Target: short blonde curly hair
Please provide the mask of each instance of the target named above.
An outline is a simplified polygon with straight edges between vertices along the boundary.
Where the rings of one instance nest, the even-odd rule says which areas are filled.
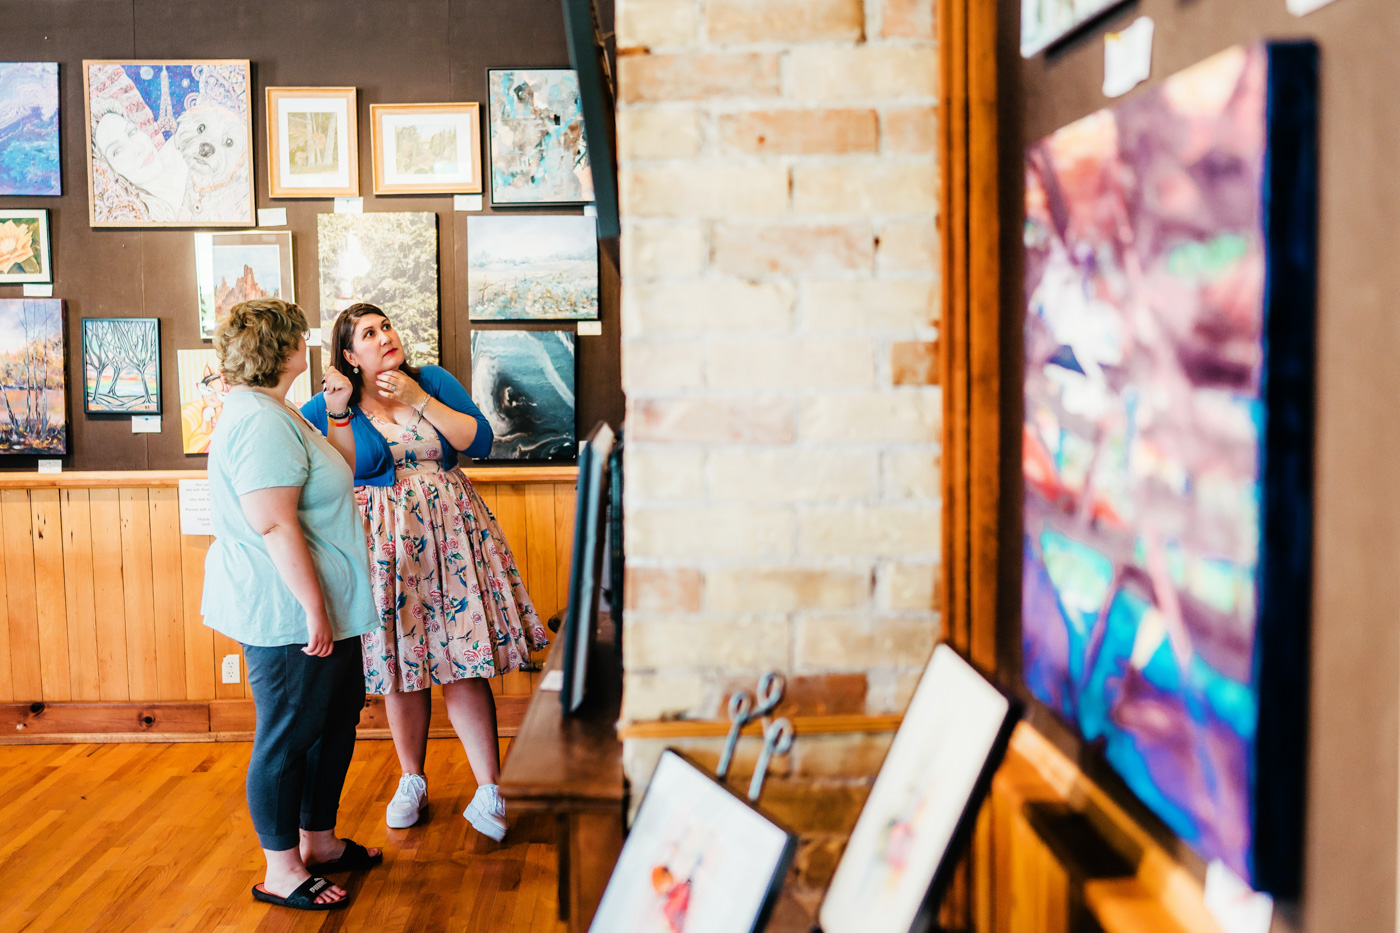
[[[277,384],[291,355],[298,347],[308,325],[304,312],[295,304],[272,298],[261,298],[237,304],[217,326],[213,343],[224,379],[230,385],[245,385],[253,387],[271,387]]]

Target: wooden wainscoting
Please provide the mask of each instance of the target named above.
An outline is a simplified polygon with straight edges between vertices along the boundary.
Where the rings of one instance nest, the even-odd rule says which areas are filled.
[[[222,657],[240,653],[237,643],[203,626],[200,611],[204,561],[211,538],[179,534],[178,479],[204,477],[203,471],[122,473],[0,474],[0,702],[9,705],[0,717],[7,727],[0,743],[11,737],[20,721],[77,722],[80,711],[53,704],[100,703],[84,721],[100,727],[75,731],[147,731],[114,727],[116,723],[143,722],[132,705],[147,707],[144,716],[182,730],[198,720],[238,721],[237,709],[252,710],[240,659],[240,682],[224,685],[219,674]],[[576,469],[569,467],[471,469],[466,472],[498,520],[541,618],[548,619],[565,602],[572,542]],[[493,690],[502,697],[529,697],[537,674],[518,672],[493,679]],[[211,715],[209,701],[247,701],[229,705]]]

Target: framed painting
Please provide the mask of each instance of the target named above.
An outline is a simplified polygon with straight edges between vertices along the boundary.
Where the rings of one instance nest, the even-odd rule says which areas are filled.
[[[946,644],[936,647],[864,805],[822,903],[819,916],[823,933],[908,933],[932,928],[946,884],[970,837],[971,830],[1020,714],[1020,708]]]
[[[1097,112],[1034,144],[1026,152],[1022,592],[1022,674],[1031,693],[1095,744],[1133,792],[1206,861],[1219,860],[1258,890],[1288,896],[1299,889],[1307,725],[1317,204],[1317,51],[1310,43],[1263,43],[1230,48],[1113,108]]]
[[[375,194],[482,193],[479,103],[460,103],[373,104],[371,108]]]
[[[0,299],[0,454],[61,455],[67,453],[66,408],[66,366],[64,304],[61,299]]]
[[[594,189],[576,74],[570,69],[491,69],[487,71],[489,102],[489,130],[492,204],[588,203],[594,200]]]
[[[1021,31],[1020,48],[1022,57],[1030,58],[1069,35],[1082,26],[1126,0],[1021,0]]]
[[[48,211],[43,209],[0,209],[0,284],[47,283],[52,282]]]
[[[198,233],[194,235],[200,335],[204,339],[212,339],[217,325],[236,304],[257,298],[270,297],[295,302],[292,238],[291,231],[253,231],[231,233]]]
[[[323,346],[330,348],[330,329],[338,313],[356,303],[367,302],[380,308],[397,328],[404,343],[405,356],[412,365],[437,364],[440,354],[437,215],[430,212],[380,212],[361,214],[318,214],[319,289]]]
[[[82,351],[84,382],[84,409],[88,414],[161,415],[161,384],[159,318],[89,318],[82,321]]]
[[[188,455],[207,454],[211,438],[229,388],[220,371],[216,351],[212,349],[177,350],[177,361],[183,452]],[[287,396],[287,402],[298,407],[310,400],[313,393],[308,369],[295,380]]]
[[[469,319],[476,321],[595,320],[599,315],[597,230],[594,218],[582,215],[472,215],[467,218],[468,290]]]
[[[662,753],[589,928],[590,933],[651,930],[684,930],[688,933],[755,933],[765,928],[797,846],[797,837],[671,748]]]
[[[53,62],[0,62],[0,196],[56,196],[61,194],[58,64]]]
[[[267,87],[266,92],[266,113],[268,136],[269,198],[315,198],[359,195],[357,108],[357,89],[353,87]]]
[[[477,330],[472,332],[472,397],[493,428],[494,440],[489,459],[534,460],[574,459],[577,449],[575,429],[575,334],[565,331]]]
[[[85,60],[83,64],[90,221],[92,227],[219,226],[254,226],[253,164],[249,64],[247,60],[151,60],[137,61]]]

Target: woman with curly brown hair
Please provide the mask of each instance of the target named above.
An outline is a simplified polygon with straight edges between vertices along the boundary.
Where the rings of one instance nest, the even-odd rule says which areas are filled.
[[[355,439],[355,478],[368,520],[372,586],[380,625],[364,638],[364,666],[367,691],[385,696],[386,711],[403,773],[385,816],[390,828],[406,828],[417,822],[428,798],[424,767],[430,712],[430,686],[440,683],[450,720],[464,746],[478,786],[463,814],[481,833],[499,841],[506,831],[504,807],[496,788],[500,768],[495,706],[488,679],[529,664],[530,652],[546,645],[545,633],[499,525],[458,465],[458,456],[483,457],[492,449],[492,430],[459,381],[440,366],[407,366],[400,336],[383,312],[373,305],[357,304],[340,313],[334,326],[328,362],[348,378],[353,388],[345,405],[321,394],[302,407],[309,420],[324,430],[349,423]]]
[[[271,298],[237,304],[217,329],[214,342],[224,380],[231,386],[212,436],[208,466],[214,539],[207,556],[202,608],[206,624],[242,643],[256,709],[256,724],[247,780],[248,805],[268,867],[263,881],[252,889],[257,900],[304,910],[327,910],[347,905],[346,892],[320,875],[368,868],[382,860],[382,854],[335,836],[338,806],[364,698],[360,636],[375,627],[361,519],[356,511],[351,480],[356,444],[348,425],[333,426],[326,439],[285,398],[293,382],[307,367],[304,313],[295,305]],[[342,406],[350,396],[350,382],[333,370],[325,379],[325,397]]]

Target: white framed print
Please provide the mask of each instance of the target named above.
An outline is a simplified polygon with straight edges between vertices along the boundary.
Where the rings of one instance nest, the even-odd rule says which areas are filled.
[[[482,193],[480,119],[479,103],[371,104],[375,194]]]
[[[359,195],[357,109],[355,87],[267,87],[266,92],[268,135],[269,192],[270,198],[314,198]]]

